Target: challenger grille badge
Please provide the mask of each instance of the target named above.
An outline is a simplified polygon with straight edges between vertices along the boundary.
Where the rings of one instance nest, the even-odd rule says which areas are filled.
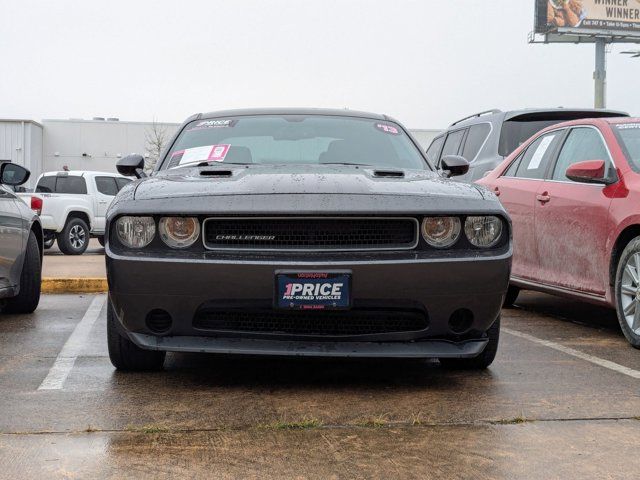
[[[231,240],[234,241],[271,241],[276,239],[276,235],[224,235],[216,235],[216,240],[225,241]]]

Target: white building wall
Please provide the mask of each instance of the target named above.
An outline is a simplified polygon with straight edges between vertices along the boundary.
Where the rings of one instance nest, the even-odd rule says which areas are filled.
[[[424,151],[429,147],[433,139],[440,134],[443,130],[425,129],[411,129],[410,131],[423,148]]]
[[[31,178],[26,186],[29,187],[33,185],[35,179],[42,172],[43,152],[43,129],[41,125],[30,120],[0,120],[0,161],[8,161],[27,167],[31,172]]]
[[[118,159],[131,153],[146,155],[146,136],[151,130],[153,122],[137,122],[86,120],[42,120],[45,131],[44,150],[44,163],[46,171],[62,170],[65,166],[72,170],[88,170],[112,172],[116,171],[115,165]],[[171,123],[158,123],[158,128],[164,128],[168,142],[180,125]]]

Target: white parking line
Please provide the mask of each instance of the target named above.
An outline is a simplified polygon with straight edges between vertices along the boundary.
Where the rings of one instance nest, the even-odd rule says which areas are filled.
[[[67,378],[74,366],[76,359],[81,353],[89,336],[90,332],[102,309],[106,299],[106,295],[102,294],[96,296],[90,305],[80,322],[78,323],[57,357],[48,374],[38,388],[38,390],[58,390],[62,389]]]
[[[534,336],[518,331],[503,327],[500,331],[514,336],[525,339],[530,341],[581,359],[602,367],[609,369],[636,379],[640,379],[640,371],[632,369],[610,361],[591,355],[582,352],[566,346],[550,341],[538,338]]]

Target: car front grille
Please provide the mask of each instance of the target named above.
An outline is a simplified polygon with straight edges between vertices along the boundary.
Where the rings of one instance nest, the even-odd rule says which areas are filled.
[[[413,249],[418,243],[418,221],[413,218],[354,218],[350,217],[328,218],[268,218],[252,217],[250,218],[207,218],[204,224],[204,236],[205,246],[210,249],[241,250],[280,250],[297,251],[301,250],[320,251]]]
[[[387,334],[417,332],[427,329],[428,319],[425,311],[415,310],[363,310],[308,312],[267,309],[227,310],[204,308],[197,312],[193,322],[193,328],[221,333],[245,333],[321,337],[332,337]]]

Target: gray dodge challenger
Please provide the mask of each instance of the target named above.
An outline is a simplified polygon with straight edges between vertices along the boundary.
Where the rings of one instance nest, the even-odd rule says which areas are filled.
[[[160,370],[167,351],[293,356],[438,358],[445,367],[482,369],[491,364],[498,348],[501,306],[508,286],[512,253],[510,220],[495,196],[482,187],[450,181],[447,177],[465,174],[469,165],[462,157],[445,156],[440,174],[430,165],[415,139],[402,125],[387,116],[339,110],[277,109],[224,111],[192,116],[181,126],[149,176],[144,173],[144,157],[133,154],[118,161],[118,172],[139,178],[121,190],[107,213],[106,259],[109,288],[108,317],[108,346],[112,365],[121,370]]]

